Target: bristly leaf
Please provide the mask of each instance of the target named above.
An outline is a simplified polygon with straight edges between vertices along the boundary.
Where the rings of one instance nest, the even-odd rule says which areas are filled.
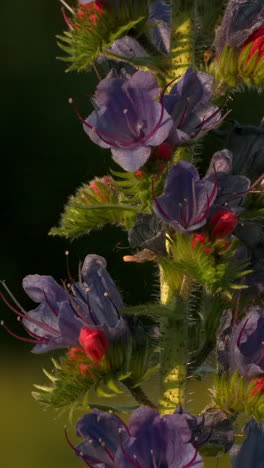
[[[233,413],[234,412],[244,412],[247,416],[251,417],[253,416],[258,421],[264,422],[264,394],[260,391],[253,395],[252,392],[255,386],[255,382],[248,382],[244,377],[240,376],[238,371],[235,371],[232,378],[225,374],[216,377],[215,382],[215,386],[212,392],[214,396],[214,401],[217,407],[222,409],[227,412]]]
[[[130,388],[135,388],[150,377],[151,374],[157,370],[157,366],[155,360],[155,352],[156,341],[147,335],[144,340],[139,341],[136,339],[127,338],[124,343],[122,340],[114,342],[107,348],[105,357],[102,360],[99,365],[95,365],[88,357],[80,355],[80,359],[74,360],[67,355],[58,362],[53,362],[54,368],[51,373],[44,370],[45,375],[49,378],[49,386],[35,385],[35,387],[38,391],[33,392],[34,398],[44,405],[59,409],[63,409],[68,410],[71,414],[77,409],[86,409],[99,406],[90,401],[90,394],[95,392],[101,397],[109,399],[117,396],[123,393],[125,387]],[[112,409],[111,405],[107,404],[103,407]]]
[[[135,222],[137,211],[135,207],[131,204],[120,203],[117,192],[113,187],[112,182],[104,181],[102,184],[102,179],[96,179],[89,184],[85,184],[78,189],[75,195],[70,197],[60,221],[60,226],[52,228],[49,234],[63,236],[69,238],[77,237],[88,233],[91,229],[101,227],[107,223],[117,223],[129,229]]]
[[[58,44],[69,56],[60,58],[71,64],[68,70],[75,70],[79,71],[86,70],[91,67],[94,61],[100,56],[106,56],[108,48],[112,45],[114,41],[126,35],[128,32],[136,37],[143,32],[148,26],[146,23],[148,16],[148,2],[145,0],[140,1],[128,0],[119,4],[117,13],[115,6],[110,4],[107,7],[102,13],[95,13],[94,18],[91,18],[91,11],[80,5],[71,21],[72,29],[65,32],[63,36],[58,36],[59,43]],[[130,61],[131,57],[126,59]]]
[[[158,261],[162,267],[173,291],[178,293],[182,283],[182,279],[184,275],[190,278],[194,281],[204,286],[206,290],[212,293],[222,293],[231,298],[231,293],[232,289],[241,289],[244,287],[240,285],[240,278],[250,272],[246,268],[248,263],[235,260],[236,246],[237,246],[235,241],[230,242],[230,246],[227,248],[223,241],[217,242],[217,257],[211,252],[207,254],[202,245],[197,245],[193,249],[191,239],[178,233],[170,243],[170,258],[159,258]]]

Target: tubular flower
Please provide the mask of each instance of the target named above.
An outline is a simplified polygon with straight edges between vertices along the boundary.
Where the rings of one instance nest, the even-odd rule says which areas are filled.
[[[209,74],[201,72],[196,72],[191,66],[183,76],[172,88],[169,94],[164,96],[164,102],[167,112],[172,116],[174,123],[168,138],[168,142],[174,144],[178,145],[189,141],[196,136],[204,134],[219,124],[221,120],[221,112],[219,108],[209,102],[212,96],[214,88],[214,78]]]
[[[222,22],[216,34],[215,45],[218,54],[220,53],[226,45],[238,48],[244,44],[254,31],[264,25],[264,0],[258,0],[254,1],[250,0],[229,0]]]
[[[231,371],[238,369],[241,375],[247,378],[252,379],[264,375],[264,315],[263,310],[257,307],[253,308],[234,329],[232,335],[229,348],[229,352]]]
[[[158,412],[148,407],[140,407],[132,413],[128,426],[116,415],[100,411],[96,409],[79,420],[76,428],[78,436],[83,438],[85,441],[73,448],[76,454],[84,460],[88,466],[94,467],[101,466],[105,468],[154,468],[162,468],[166,467],[175,468],[203,468],[203,462],[197,450],[190,441],[192,437],[192,433],[184,415],[174,413],[160,417]]]
[[[18,310],[10,304],[1,292],[1,296],[4,301],[22,320],[22,325],[32,338],[17,337],[3,322],[2,324],[12,335],[24,341],[30,342],[35,344],[32,352],[38,353],[66,347],[78,345],[81,339],[84,349],[89,347],[83,338],[84,330],[97,331],[93,336],[94,341],[101,336],[101,348],[106,345],[106,340],[112,340],[127,332],[127,326],[117,310],[123,306],[122,301],[118,291],[107,271],[105,258],[95,255],[87,255],[81,270],[82,281],[76,283],[72,282],[69,292],[58,285],[54,279],[49,276],[29,275],[24,278],[23,283],[24,289],[34,302],[39,303],[36,309],[26,312],[11,295],[18,306]],[[106,338],[102,341],[102,333]]]
[[[154,212],[165,221],[173,226],[175,230],[183,233],[196,230],[206,224],[209,211],[217,195],[217,183],[208,179],[201,179],[197,170],[192,164],[186,161],[181,161],[170,168],[166,181],[164,194],[155,199],[153,205]]]
[[[155,100],[160,93],[155,77],[149,72],[138,71],[128,78],[114,78],[109,76],[102,80],[97,87],[94,99],[95,110],[84,122],[84,129],[93,142],[104,148],[111,148],[113,159],[124,169],[131,172],[136,171],[146,162],[150,155],[152,146],[158,146],[167,138],[172,126],[172,120],[165,109],[163,103]]]

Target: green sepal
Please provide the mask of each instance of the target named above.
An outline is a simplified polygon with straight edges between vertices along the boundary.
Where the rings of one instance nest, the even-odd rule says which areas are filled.
[[[226,45],[225,46],[220,56],[211,64],[209,68],[209,72],[213,73],[215,76],[217,81],[221,83],[223,82],[231,86],[236,86],[237,82],[238,64],[237,50]]]
[[[136,388],[144,381],[148,379],[152,373],[156,371],[158,367],[155,361],[155,354],[154,349],[156,345],[156,341],[148,336],[140,343],[128,335],[125,340],[121,339],[111,343],[111,345],[107,348],[105,357],[96,365],[86,356],[80,355],[77,360],[72,358],[67,355],[58,361],[52,360],[54,367],[51,372],[43,371],[49,380],[49,385],[34,385],[37,391],[33,392],[33,397],[46,406],[69,411],[71,415],[76,409],[99,407],[90,400],[91,396],[94,392],[99,396],[108,399],[119,396],[124,392],[124,388]],[[80,364],[85,364],[87,368],[87,372],[80,369]]]
[[[240,375],[237,369],[232,376],[225,374],[221,376],[216,376],[215,381],[215,386],[213,390],[215,405],[220,408],[232,414],[233,412],[244,413],[249,417],[254,417],[258,421],[264,422],[264,395],[260,390],[252,397],[252,392],[256,384],[253,382],[248,382],[246,378]]]

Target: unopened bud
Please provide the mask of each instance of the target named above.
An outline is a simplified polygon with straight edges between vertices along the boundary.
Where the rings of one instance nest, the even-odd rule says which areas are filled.
[[[101,330],[91,329],[86,326],[81,329],[79,341],[85,352],[91,360],[96,361],[100,361],[103,357],[108,346],[108,341],[105,335]]]
[[[233,212],[224,210],[220,210],[219,212],[214,215],[209,224],[212,229],[211,235],[213,239],[222,239],[228,236],[233,232],[236,227],[238,223],[238,221],[237,217]]]

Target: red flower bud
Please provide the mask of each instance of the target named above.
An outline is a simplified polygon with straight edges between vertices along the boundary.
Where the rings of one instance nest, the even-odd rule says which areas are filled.
[[[99,2],[95,1],[85,4],[80,4],[82,5],[82,9],[80,8],[77,13],[79,18],[81,18],[84,14],[84,9],[89,12],[91,12],[91,14],[89,16],[90,21],[95,25],[98,19],[98,13],[100,13],[100,15],[103,11],[103,6]]]
[[[197,244],[205,244],[205,243],[207,239],[206,235],[202,233],[197,233],[199,234],[194,234],[193,236],[192,245],[192,249],[194,249]]]
[[[261,26],[260,28],[253,32],[245,42],[243,46],[243,51],[251,42],[252,44],[247,59],[247,64],[256,52],[258,53],[258,57],[257,62],[263,57],[264,57],[264,26]]]
[[[143,170],[137,170],[135,173],[136,177],[141,178],[144,172]]]
[[[85,352],[83,348],[77,347],[71,347],[69,350],[69,357],[73,358],[71,359],[80,360],[81,358],[80,354],[81,355],[85,355]]]
[[[230,235],[234,230],[237,225],[238,221],[237,217],[233,212],[224,210],[220,210],[219,212],[214,215],[209,224],[212,229],[211,236],[215,239],[222,239]]]
[[[261,378],[257,379],[255,379],[251,380],[250,384],[251,383],[255,382],[256,383],[254,388],[252,392],[251,393],[251,397],[253,397],[259,391],[261,391],[261,394],[264,395],[264,377]]]
[[[96,361],[100,361],[103,357],[108,346],[108,342],[106,337],[104,333],[100,330],[91,329],[86,326],[81,329],[79,341],[85,352],[91,360]]]
[[[165,161],[169,160],[173,153],[173,144],[163,143],[161,144],[160,144],[155,153],[155,155],[160,156],[161,159]]]
[[[192,249],[194,249],[198,243],[200,246],[201,244],[205,244],[208,240],[206,235],[202,233],[198,233],[193,235],[192,245]],[[211,253],[212,249],[211,247],[207,246],[205,246],[204,249],[205,253],[208,255]]]

